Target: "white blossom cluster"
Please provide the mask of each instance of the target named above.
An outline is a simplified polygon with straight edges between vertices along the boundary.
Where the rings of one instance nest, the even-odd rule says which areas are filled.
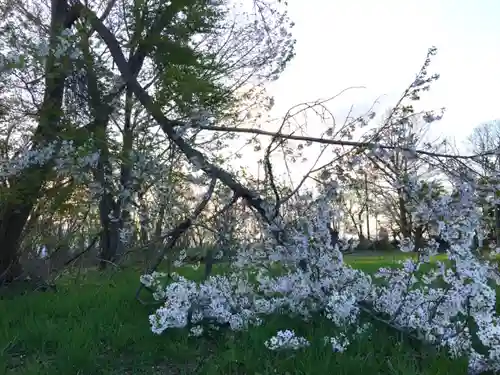
[[[276,335],[265,341],[265,345],[268,349],[273,350],[279,350],[288,349],[297,350],[306,347],[310,345],[309,341],[303,337],[297,336],[293,330],[279,330]]]
[[[86,185],[89,190],[91,200],[98,201],[106,193],[110,193],[119,201],[121,209],[117,218],[114,212],[109,212],[108,217],[113,223],[122,220],[121,213],[126,209],[132,214],[137,213],[142,221],[146,221],[145,209],[133,204],[136,188],[136,182],[145,180],[148,174],[155,176],[159,173],[163,173],[163,169],[158,167],[154,162],[138,155],[131,155],[131,160],[133,165],[130,184],[126,186],[116,183],[117,176],[105,175],[105,184],[95,180],[91,171],[99,166],[100,152],[90,140],[81,145],[77,145],[71,140],[55,140],[44,144],[28,147],[18,151],[14,156],[0,159],[0,181],[6,181],[22,175],[30,167],[47,167],[54,171],[58,177],[63,178],[71,177],[77,183]],[[132,235],[133,224],[131,220],[123,222],[119,232],[120,240],[124,243],[128,243]],[[110,162],[115,162],[115,158],[110,158]],[[156,174],[151,173],[153,170]]]
[[[325,345],[331,345],[333,353],[334,352],[344,352],[348,347],[350,343],[349,339],[347,338],[345,334],[342,334],[338,337],[333,336],[331,337],[327,337],[329,336],[324,337],[324,341]]]
[[[239,330],[248,329],[251,325],[261,324],[263,316],[271,314],[288,314],[310,320],[313,313],[321,312],[336,325],[347,331],[351,327],[360,327],[359,317],[360,305],[371,306],[374,312],[385,315],[391,325],[415,334],[421,339],[447,349],[452,357],[469,357],[470,373],[479,373],[487,370],[500,371],[500,319],[495,311],[496,299],[494,265],[471,250],[474,228],[481,228],[481,217],[476,208],[476,196],[471,185],[455,184],[455,194],[419,200],[413,210],[415,219],[431,224],[438,228],[440,235],[451,244],[447,262],[430,262],[431,256],[437,253],[437,244],[432,241],[421,252],[418,260],[406,259],[398,269],[381,269],[374,277],[381,281],[373,284],[371,276],[344,263],[338,247],[332,248],[328,228],[328,193],[310,209],[306,220],[301,222],[300,229],[289,228],[285,242],[277,242],[271,230],[262,243],[241,249],[237,254],[230,273],[211,277],[201,284],[181,277],[167,285],[157,283],[155,297],[166,302],[150,318],[152,330],[158,334],[171,327],[185,327],[191,324],[198,325],[205,321]],[[293,341],[292,331],[284,331],[266,343],[268,347],[277,348],[279,344],[295,346],[287,342],[304,343],[300,340]],[[334,351],[344,351],[350,341],[346,334],[326,339]],[[409,194],[422,194],[420,184],[413,183]],[[402,250],[412,250],[412,244],[408,241],[402,245]],[[479,351],[473,343],[479,341],[487,350]],[[306,269],[297,266],[301,260],[306,262]],[[421,267],[427,263],[427,272]]]
[[[468,356],[470,360],[470,373],[480,373],[487,370],[500,371],[499,351],[500,347],[499,318],[495,311],[496,301],[496,293],[495,286],[499,284],[494,275],[495,266],[471,250],[474,229],[481,227],[481,218],[476,209],[476,202],[474,192],[470,185],[457,185],[457,190],[455,195],[439,197],[417,206],[414,213],[419,220],[436,225],[442,237],[452,245],[447,252],[450,265],[438,261],[428,272],[419,272],[423,264],[429,263],[430,256],[436,253],[436,244],[431,242],[429,246],[423,250],[418,260],[406,260],[400,269],[381,269],[375,277],[386,281],[380,286],[374,287],[372,302],[376,310],[387,314],[393,323],[408,330],[416,331],[420,338],[434,344],[448,348],[451,357]],[[476,338],[487,349],[487,354],[480,354],[473,343]],[[475,323],[476,329],[471,327],[471,320]]]
[[[81,59],[83,55],[79,46],[78,35],[70,29],[64,29],[58,37],[52,47],[47,39],[42,39],[38,42],[31,42],[24,51],[22,47],[13,37],[13,46],[2,45],[4,52],[0,53],[0,73],[15,69],[23,69],[37,60],[43,64],[48,56],[53,56],[59,59],[66,57],[73,61]]]
[[[49,162],[53,162],[51,168],[55,170],[59,176],[69,176],[78,177],[80,180],[85,177],[85,173],[89,167],[95,167],[99,158],[99,152],[91,150],[90,146],[86,144],[78,147],[74,145],[73,141],[61,140],[63,141],[53,141],[43,146],[30,149],[21,150],[18,155],[12,158],[4,158],[0,159],[0,179],[8,179],[19,175],[27,168],[36,166],[40,167],[48,165]]]

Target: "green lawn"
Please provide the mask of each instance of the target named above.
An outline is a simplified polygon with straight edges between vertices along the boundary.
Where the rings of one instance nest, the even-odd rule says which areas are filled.
[[[380,267],[385,267],[389,268],[394,267],[400,267],[399,262],[410,257],[416,259],[417,255],[415,254],[408,254],[400,252],[393,252],[386,255],[368,255],[364,256],[350,255],[346,255],[344,258],[345,261],[350,264],[354,267],[362,270],[369,273],[374,273],[378,271]],[[439,260],[443,261],[447,260],[446,254],[440,254],[431,258],[432,261],[436,261]]]
[[[75,281],[70,278],[58,286],[58,292],[40,292],[0,301],[0,374],[53,375],[89,374],[201,374],[207,375],[234,374],[347,374],[394,374],[411,375],[466,374],[466,365],[462,362],[451,362],[444,356],[430,353],[412,345],[380,326],[375,325],[370,335],[361,338],[344,353],[334,353],[321,342],[324,336],[333,332],[333,327],[326,321],[319,317],[308,324],[282,317],[271,318],[265,325],[243,333],[219,332],[200,338],[188,337],[185,330],[169,331],[159,337],[150,332],[147,317],[154,308],[140,305],[134,298],[140,272],[131,270],[109,276],[91,273]],[[312,347],[295,353],[274,353],[265,348],[263,342],[281,329],[288,328],[310,339]],[[346,260],[355,266],[368,270],[392,264],[397,259],[348,256]]]

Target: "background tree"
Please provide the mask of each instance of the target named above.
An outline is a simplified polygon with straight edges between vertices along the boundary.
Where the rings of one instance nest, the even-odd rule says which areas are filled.
[[[87,162],[79,168],[56,172],[54,157],[62,163],[61,155],[48,155],[44,168],[23,169],[15,179],[7,175],[4,185],[5,210],[1,233],[9,238],[2,250],[0,273],[5,274],[5,280],[11,280],[20,274],[21,268],[18,262],[22,229],[37,227],[25,225],[39,199],[44,196],[43,184],[53,185],[55,179],[70,179],[73,191],[88,185],[89,201],[98,199],[101,268],[114,262],[130,243],[135,221],[139,226],[140,240],[143,244],[151,240],[152,217],[165,215],[165,209],[152,212],[152,191],[165,193],[167,188],[150,189],[167,180],[155,180],[162,172],[174,169],[177,177],[182,179],[191,175],[189,162],[170,138],[158,136],[158,126],[149,114],[139,106],[136,96],[117,72],[108,49],[103,45],[92,21],[92,6],[99,12],[99,22],[121,40],[123,52],[127,52],[132,73],[155,97],[155,105],[177,121],[210,121],[249,122],[249,114],[272,103],[262,88],[262,83],[276,78],[293,55],[293,42],[287,29],[291,24],[282,9],[271,3],[259,2],[252,12],[233,9],[230,2],[178,1],[164,3],[153,1],[133,1],[79,4],[53,0],[49,12],[37,2],[29,4],[9,4],[3,9],[6,16],[2,24],[7,47],[4,73],[9,89],[4,92],[5,102],[23,103],[21,119],[30,118],[28,123],[34,134],[30,136],[22,129],[16,127],[20,134],[15,138],[12,133],[15,111],[11,112],[5,136],[9,157],[16,157],[15,142],[23,141],[35,155],[44,147],[54,147],[56,154],[60,145],[67,141],[67,148],[76,147],[80,158]],[[222,163],[221,152],[225,146],[224,140],[235,139],[234,135],[219,135],[184,126],[183,135],[191,143],[211,154]],[[160,231],[161,221],[157,219],[155,233]],[[60,124],[43,130],[47,123]],[[33,103],[24,105],[28,94]]]
[[[480,155],[476,160],[477,164],[475,170],[477,174],[477,180],[480,185],[489,186],[496,183],[496,175],[500,168],[500,160],[498,154],[489,152],[488,151],[500,149],[500,121],[496,120],[481,124],[474,129],[469,137],[467,142],[473,153]],[[485,196],[483,200],[484,204],[482,208],[485,217],[488,223],[489,230],[485,237],[491,239],[495,239],[496,244],[500,244],[500,206],[496,200],[496,197],[489,196]]]

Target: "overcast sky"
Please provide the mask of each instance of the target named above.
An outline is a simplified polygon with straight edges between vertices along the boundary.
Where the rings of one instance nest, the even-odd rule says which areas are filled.
[[[446,107],[447,111],[443,120],[434,126],[434,132],[456,137],[459,142],[465,139],[474,126],[482,122],[500,118],[500,0],[494,0],[324,0],[289,0],[290,17],[297,23],[293,33],[297,41],[297,55],[278,81],[269,87],[276,100],[275,114],[282,113],[289,107],[302,101],[330,96],[349,86],[364,85],[368,90],[359,90],[330,105],[333,110],[342,114],[350,102],[365,107],[378,96],[385,95],[380,109],[390,106],[410,83],[422,64],[428,48],[434,45],[439,49],[429,72],[439,72],[441,77],[430,93],[426,94],[426,109]]]

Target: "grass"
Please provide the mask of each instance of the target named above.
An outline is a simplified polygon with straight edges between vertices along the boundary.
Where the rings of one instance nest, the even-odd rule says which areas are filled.
[[[408,254],[400,252],[394,252],[386,255],[369,255],[365,256],[349,255],[345,256],[344,260],[349,263],[354,267],[362,270],[368,273],[372,274],[378,271],[381,267],[390,268],[398,267],[400,266],[399,262],[410,257],[416,260],[417,254]],[[439,260],[443,261],[447,260],[446,253],[431,257],[431,261],[435,261]],[[421,269],[425,271],[427,265],[423,264]]]
[[[334,328],[325,319],[318,317],[307,323],[283,317],[270,318],[264,325],[243,333],[215,332],[200,338],[188,337],[186,330],[171,330],[160,336],[150,333],[147,317],[154,307],[141,305],[133,298],[138,282],[139,270],[128,270],[112,275],[89,273],[77,280],[69,278],[58,286],[58,292],[39,292],[0,301],[0,374],[30,375],[83,374],[89,375],[182,374],[218,375],[223,374],[337,374],[342,375],[377,374],[428,375],[451,374],[457,375],[466,374],[466,364],[462,361],[451,361],[441,354],[429,352],[414,346],[384,327],[375,324],[370,336],[360,338],[343,353],[334,353],[322,344],[323,336],[333,332]],[[262,343],[281,329],[289,328],[311,340],[311,347],[295,353],[275,353],[266,349]],[[381,266],[393,265],[401,256],[380,258],[348,256],[346,260],[355,266],[371,272]]]

